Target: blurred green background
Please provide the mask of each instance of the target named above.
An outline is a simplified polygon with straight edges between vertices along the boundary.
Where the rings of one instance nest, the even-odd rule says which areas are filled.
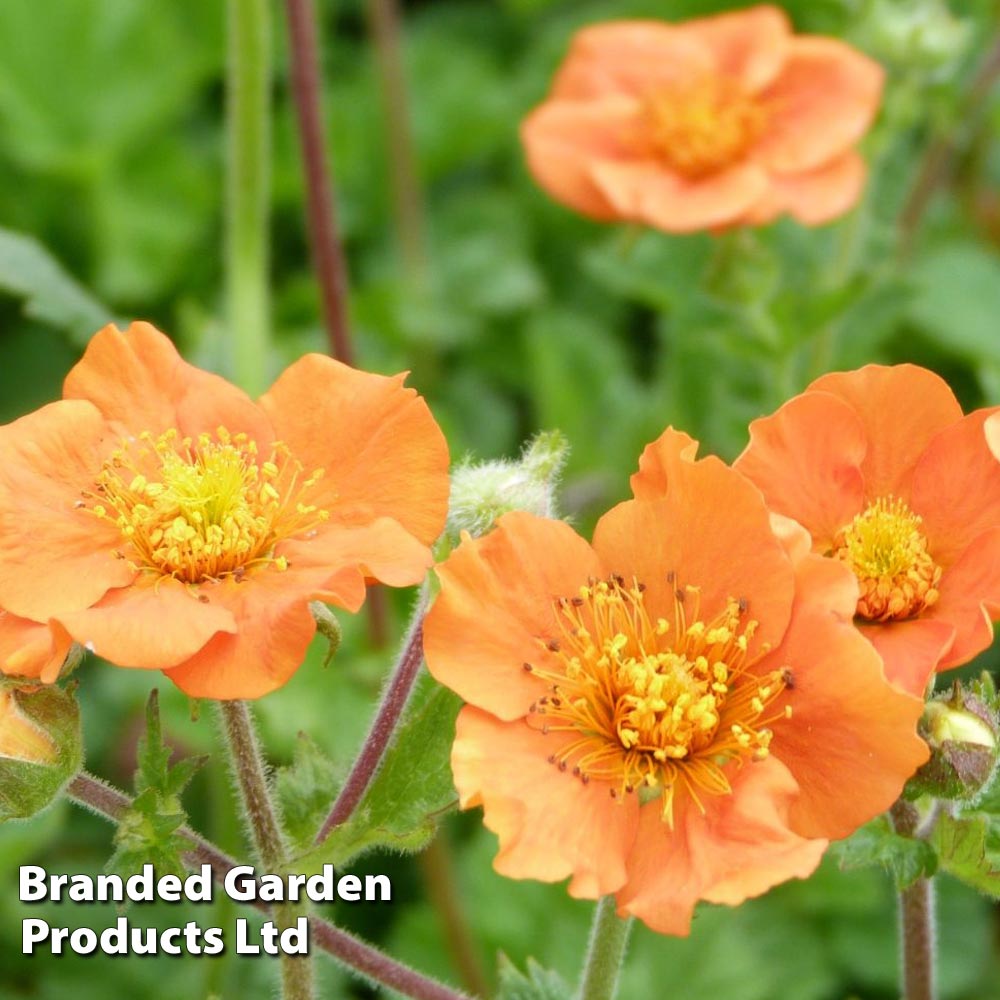
[[[784,4],[799,30],[836,34],[867,50],[890,70],[885,112],[864,147],[874,170],[865,202],[849,218],[816,231],[783,221],[761,232],[727,237],[633,234],[578,218],[540,193],[525,172],[517,137],[519,120],[541,97],[574,29],[611,16],[681,18],[734,6],[695,0],[592,2],[576,0],[412,0],[402,6],[405,67],[419,194],[415,244],[402,253],[380,83],[363,0],[319,2],[327,127],[351,280],[351,315],[359,366],[387,373],[407,369],[446,431],[454,458],[512,456],[535,430],[559,427],[572,443],[562,499],[583,531],[626,490],[642,446],[674,422],[729,460],[745,445],[747,420],[772,409],[822,371],[876,361],[919,361],[946,376],[967,409],[1000,400],[1000,95],[987,71],[1000,27],[994,0],[907,3],[899,0],[792,0]],[[63,377],[103,318],[148,318],[173,336],[191,361],[227,372],[224,308],[225,7],[219,0],[2,0],[0,18],[0,419],[9,420],[59,395]],[[894,901],[889,881],[874,871],[840,873],[829,860],[811,881],[784,886],[737,910],[703,907],[687,942],[637,930],[620,995],[745,1000],[885,1000],[897,996]],[[264,960],[27,958],[19,954],[22,916],[103,926],[117,917],[113,907],[23,907],[16,899],[16,865],[32,861],[62,872],[99,871],[110,853],[111,828],[65,804],[28,824],[0,828],[0,998],[272,996],[277,971]],[[563,888],[504,881],[489,868],[495,842],[474,814],[451,818],[443,829],[477,956],[491,981],[501,949],[520,967],[530,955],[573,981],[592,908],[568,899]],[[288,83],[283,4],[274,3],[272,249],[273,339],[267,366],[272,376],[306,350],[326,350],[303,218],[303,181]],[[257,706],[268,751],[278,765],[290,761],[297,732],[306,731],[345,767],[362,737],[393,650],[372,650],[363,619],[347,623],[344,649],[326,671],[319,643],[292,682]],[[331,916],[419,967],[457,983],[460,975],[426,890],[427,866],[410,857],[371,854],[357,870],[391,872],[397,897],[390,906],[337,906]],[[80,673],[88,767],[129,788],[144,700],[159,677],[88,662]],[[939,919],[942,1000],[1000,998],[997,908],[942,878]],[[193,824],[232,852],[245,853],[223,765],[213,758],[187,795]],[[186,698],[160,682],[167,735],[185,753],[217,750],[211,711],[194,720]],[[129,914],[136,923],[232,922],[232,910],[140,905]],[[323,997],[375,996],[321,958]],[[946,167],[914,220],[914,189],[943,150]],[[394,595],[389,617],[394,637],[403,629],[408,596]]]

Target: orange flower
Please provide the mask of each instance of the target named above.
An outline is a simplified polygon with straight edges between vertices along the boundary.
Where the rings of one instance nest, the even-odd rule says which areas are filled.
[[[912,365],[889,367],[870,365],[857,371],[824,375],[772,415],[750,424],[750,444],[734,465],[760,488],[772,510],[795,519],[811,533],[813,551],[836,559],[853,569],[861,588],[855,620],[883,657],[888,675],[914,693],[922,693],[932,671],[958,667],[992,643],[991,619],[1000,618],[1000,467],[988,447],[983,425],[992,411],[980,410],[965,416],[947,384],[934,373]]]
[[[529,167],[538,183],[555,199],[598,220],[628,220],[672,232],[765,223],[787,211],[808,226],[827,222],[854,206],[864,183],[865,163],[853,148],[871,125],[880,101],[884,73],[877,64],[838,40],[816,36],[792,36],[785,12],[773,6],[761,6],[673,25],[651,21],[620,21],[584,28],[575,37],[547,100],[530,114],[521,128]]]
[[[227,699],[258,697],[284,684],[300,664],[316,628],[308,604],[316,598],[355,611],[364,600],[366,575],[396,586],[418,583],[432,562],[427,546],[443,528],[448,493],[446,442],[423,401],[397,378],[365,374],[318,355],[308,355],[289,367],[256,404],[234,386],[183,361],[168,338],[146,323],[135,323],[124,333],[110,325],[97,333],[65,383],[64,398],[0,429],[0,604],[9,614],[52,627],[64,643],[71,638],[120,666],[161,669],[190,696]]]
[[[495,869],[511,877],[556,881],[571,875],[570,894],[589,898],[615,893],[620,914],[635,914],[657,931],[686,935],[698,899],[735,904],[783,880],[811,874],[830,838],[843,837],[894,801],[907,777],[927,756],[914,730],[923,704],[885,682],[878,656],[850,624],[858,588],[846,568],[810,553],[806,532],[787,521],[785,538],[776,537],[759,492],[747,481],[714,457],[695,462],[693,441],[671,430],[659,441],[663,477],[636,479],[645,499],[624,502],[600,519],[592,547],[565,524],[518,512],[502,516],[492,534],[463,543],[438,570],[442,589],[425,623],[425,652],[431,673],[467,701],[459,716],[451,763],[462,807],[484,805],[486,825],[500,836]]]

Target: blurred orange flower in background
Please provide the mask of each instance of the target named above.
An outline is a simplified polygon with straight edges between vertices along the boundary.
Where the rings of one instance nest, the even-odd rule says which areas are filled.
[[[777,537],[760,494],[748,481],[713,457],[695,462],[692,439],[669,430],[657,444],[658,465],[634,477],[638,499],[621,504],[599,520],[592,547],[564,523],[517,512],[500,518],[492,534],[463,542],[438,570],[442,589],[425,622],[425,653],[431,674],[464,697],[451,758],[462,807],[484,805],[486,825],[500,836],[495,869],[511,877],[556,881],[571,875],[570,894],[589,898],[614,893],[620,914],[635,914],[657,931],[686,935],[698,899],[734,905],[786,879],[811,874],[830,839],[842,837],[887,807],[928,752],[914,731],[923,703],[886,682],[878,656],[851,624],[858,586],[847,568],[811,553],[806,531],[786,521],[786,536]]]
[[[397,586],[418,583],[433,561],[428,547],[444,526],[448,492],[448,445],[422,399],[397,378],[362,373],[320,355],[307,355],[289,367],[257,403],[223,379],[185,363],[168,338],[148,324],[134,323],[123,333],[112,325],[98,332],[65,382],[64,398],[0,429],[0,607],[0,653],[23,637],[35,643],[35,653],[6,658],[3,670],[54,679],[56,649],[46,661],[46,640],[64,650],[71,638],[117,665],[162,670],[191,696],[226,699],[258,697],[284,684],[300,664],[316,628],[308,602],[319,599],[355,611],[364,600],[366,576]]]
[[[862,587],[856,611],[859,626],[885,660],[887,675],[916,694],[922,693],[932,672],[961,666],[993,642],[991,619],[1000,618],[1000,465],[988,447],[985,425],[994,408],[964,415],[948,385],[933,372],[913,365],[886,366],[870,365],[856,371],[823,376],[773,414],[750,424],[750,443],[734,465],[760,488],[772,510],[796,520],[811,533],[813,551],[838,559],[853,570]]]
[[[523,122],[522,137],[531,174],[554,199],[598,220],[626,220],[673,232],[765,223],[786,212],[808,225],[825,223],[850,209],[859,198],[867,168],[854,147],[877,116],[884,74],[877,64],[836,38],[793,35],[783,10],[761,6],[672,25],[654,21],[620,21],[587,27],[578,32],[545,101]]]

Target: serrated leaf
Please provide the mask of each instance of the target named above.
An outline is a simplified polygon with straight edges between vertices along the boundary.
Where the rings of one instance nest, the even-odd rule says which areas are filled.
[[[137,750],[137,769],[134,783],[137,794],[127,812],[121,819],[115,834],[115,852],[106,866],[107,870],[126,877],[141,869],[142,865],[151,862],[159,875],[170,873],[184,875],[185,869],[183,855],[190,845],[176,833],[188,818],[179,797],[194,775],[206,763],[207,757],[189,757],[171,766],[172,749],[163,744],[157,690],[153,689],[147,702],[145,735],[140,738]]]
[[[78,705],[74,693],[53,685],[25,686],[23,682],[3,680],[0,684],[0,822],[33,816],[47,807],[78,772],[82,763],[82,746]]]
[[[1000,898],[1000,858],[990,846],[991,825],[989,818],[978,813],[955,817],[943,812],[935,826],[931,839],[938,854],[941,869],[959,880],[996,899]]]
[[[27,315],[68,332],[75,343],[84,345],[93,333],[114,318],[111,312],[72,278],[38,241],[33,237],[0,228],[0,289],[24,300],[24,310]]]
[[[276,771],[274,786],[281,807],[284,829],[295,851],[308,851],[342,783],[342,771],[306,733],[299,733],[292,764]]]
[[[501,954],[499,959],[497,1000],[570,1000],[574,992],[558,973],[544,968],[531,958],[527,960],[526,972],[522,973],[505,955]]]
[[[434,836],[439,818],[457,804],[449,762],[455,719],[460,703],[456,695],[437,685],[425,675],[421,681],[412,706],[374,781],[349,820],[334,830],[322,844],[297,858],[291,866],[298,873],[319,872],[326,863],[341,866],[365,851],[377,848],[406,852],[420,850]]]
[[[906,888],[919,878],[932,876],[938,867],[938,859],[934,847],[925,840],[900,835],[893,829],[888,816],[880,816],[859,829],[847,839],[834,844],[831,849],[843,870],[874,866],[881,867],[890,873],[899,889]]]

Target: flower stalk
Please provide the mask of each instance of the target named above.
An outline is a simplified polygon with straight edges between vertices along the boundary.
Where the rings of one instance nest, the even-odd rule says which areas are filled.
[[[270,18],[267,0],[228,0],[226,227],[226,285],[228,341],[235,381],[254,396],[266,387],[269,332],[269,303],[268,280],[269,257],[268,218],[270,195]]]
[[[935,971],[934,892],[932,878],[920,878],[899,893],[899,917],[900,951],[904,1000],[935,1000]],[[920,818],[917,809],[910,803],[899,801],[892,807],[890,814],[897,833],[909,837],[920,836],[919,826]]]
[[[594,915],[578,1000],[613,1000],[616,994],[619,975],[626,951],[633,918],[623,919],[617,917],[615,899],[609,895],[598,900]]]
[[[427,600],[425,591],[421,595],[403,651],[385,690],[382,700],[360,753],[316,838],[316,843],[320,844],[329,836],[330,832],[349,818],[369,787],[385,755],[411,694],[423,660],[423,621]]]
[[[287,850],[275,807],[272,801],[260,748],[248,706],[244,701],[225,701],[219,703],[224,732],[247,823],[260,861],[267,872],[278,873],[287,860]],[[281,955],[282,1000],[310,1000],[314,996],[312,963],[309,956]],[[275,907],[276,923],[280,931],[292,926],[302,913],[302,906],[284,904]]]

